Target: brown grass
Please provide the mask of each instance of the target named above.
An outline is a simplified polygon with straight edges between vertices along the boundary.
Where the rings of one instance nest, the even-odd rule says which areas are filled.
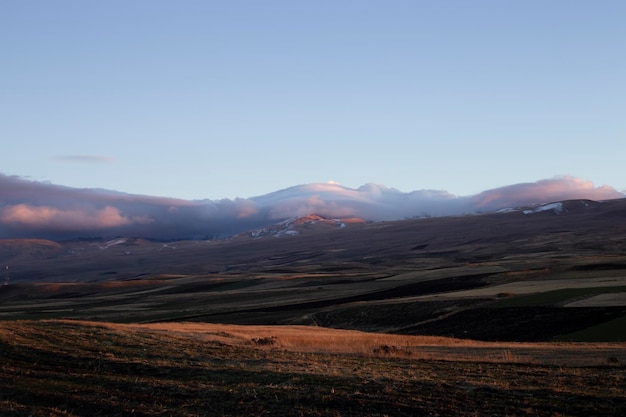
[[[261,349],[282,350],[292,352],[348,355],[363,357],[391,357],[415,360],[430,360],[493,363],[510,363],[576,367],[601,366],[611,362],[609,358],[616,358],[618,363],[626,363],[626,343],[539,343],[491,342],[431,336],[413,336],[355,331],[306,326],[232,325],[228,324],[184,323],[119,324],[115,323],[75,322],[93,326],[100,326],[113,330],[158,333],[208,342],[218,342],[226,345],[253,347]]]
[[[600,366],[519,364],[516,356],[526,344],[489,344],[440,338],[396,338],[357,332],[289,327],[254,326],[250,327],[201,325],[189,323],[162,325],[128,325],[66,321],[0,321],[0,415],[5,416],[248,416],[271,415],[298,416],[513,416],[621,416],[626,414],[626,376],[623,366],[624,345],[612,346],[616,357]],[[453,360],[451,350],[492,348],[491,353],[474,356],[479,361]],[[436,349],[440,356],[434,360],[401,355],[403,348]],[[594,345],[576,355],[581,359],[605,345]],[[553,345],[551,352],[558,355],[568,345]],[[272,343],[255,343],[255,340],[276,340]],[[412,341],[398,350],[392,347]],[[351,349],[347,344],[363,346]]]

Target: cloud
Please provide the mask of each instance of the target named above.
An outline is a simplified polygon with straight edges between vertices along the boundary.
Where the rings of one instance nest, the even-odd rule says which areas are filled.
[[[28,228],[48,228],[62,230],[76,231],[94,229],[105,229],[129,225],[132,221],[128,218],[121,215],[118,209],[110,206],[107,206],[101,209],[89,210],[81,210],[75,209],[67,210],[63,210],[52,207],[40,206],[33,206],[26,204],[19,204],[12,206],[8,206],[2,209],[0,213],[0,222],[21,225]]]
[[[472,198],[473,205],[479,209],[497,209],[506,206],[516,206],[572,199],[606,200],[624,197],[624,194],[617,191],[613,188],[605,185],[597,188],[592,182],[569,176],[542,180],[532,183],[522,183],[499,188],[486,191]]]
[[[332,218],[345,217],[360,217],[372,221],[393,220],[414,217],[452,215],[494,210],[506,207],[516,207],[530,204],[581,198],[600,200],[626,197],[609,186],[596,187],[592,182],[573,177],[564,177],[512,185],[485,191],[474,196],[460,197],[441,190],[420,190],[407,193],[382,185],[370,183],[354,190],[335,183],[324,183],[300,185],[249,199],[187,200],[137,195],[97,189],[77,189],[0,174],[0,238],[34,237],[56,239],[67,239],[81,237],[100,237],[131,236],[160,239],[202,238],[218,236],[223,237],[269,225],[288,218],[316,214]]]
[[[93,164],[95,163],[99,164],[104,163],[110,163],[114,161],[114,159],[110,157],[106,156],[98,155],[63,155],[61,156],[54,157],[54,159],[60,161],[64,162],[77,163],[89,163]]]

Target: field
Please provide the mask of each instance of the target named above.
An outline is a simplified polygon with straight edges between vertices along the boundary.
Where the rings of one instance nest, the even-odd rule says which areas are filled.
[[[0,323],[0,398],[1,414],[9,416],[81,416],[85,415],[190,416],[213,415],[247,416],[270,415],[303,416],[620,416],[626,412],[625,344],[531,344],[474,342],[432,337],[375,335],[352,331],[299,327],[211,325],[194,323],[142,325],[63,321],[11,322]]]
[[[6,265],[5,285],[0,286],[0,415],[30,416],[134,415],[193,416],[207,415],[410,416],[626,416],[626,199],[607,202],[570,201],[560,213],[545,211],[528,215],[516,212],[350,225],[341,229],[309,227],[303,235],[278,238],[235,237],[224,241],[157,242],[123,237],[65,242],[34,240],[0,241],[0,264]]]

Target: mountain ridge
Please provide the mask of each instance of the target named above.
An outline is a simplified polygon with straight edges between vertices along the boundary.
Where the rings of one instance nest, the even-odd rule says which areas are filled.
[[[198,239],[233,236],[243,232],[263,228],[274,223],[315,214],[329,219],[354,217],[374,221],[387,221],[418,217],[433,217],[488,212],[504,208],[582,198],[597,200],[624,198],[624,194],[605,186],[596,187],[593,183],[572,177],[563,177],[529,183],[521,183],[488,190],[472,196],[456,196],[441,190],[421,190],[405,192],[379,184],[370,183],[354,189],[334,183],[317,183],[295,186],[256,197],[214,200],[189,200],[128,194],[97,189],[77,189],[0,175],[0,238],[46,238],[54,240],[65,240],[86,237],[100,237],[131,236],[163,240]]]

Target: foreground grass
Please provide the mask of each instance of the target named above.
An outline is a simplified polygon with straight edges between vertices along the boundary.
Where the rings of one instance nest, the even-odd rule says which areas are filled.
[[[313,416],[611,416],[626,415],[626,371],[623,345],[571,345],[491,344],[440,338],[398,338],[394,336],[305,328],[215,326],[195,324],[137,325],[59,321],[0,322],[0,415],[5,416],[195,416],[212,415],[237,416],[258,415]],[[544,353],[526,357],[524,349]],[[555,361],[561,351],[570,360]],[[575,362],[576,350],[583,361]]]

